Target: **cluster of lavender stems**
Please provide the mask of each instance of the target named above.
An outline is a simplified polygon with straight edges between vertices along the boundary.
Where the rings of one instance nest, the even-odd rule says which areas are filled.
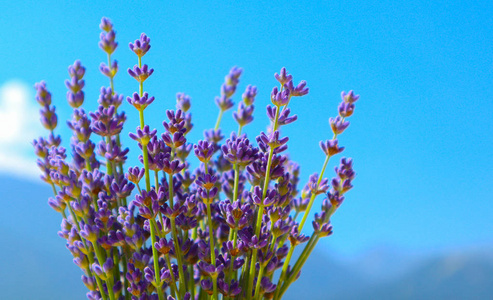
[[[73,109],[72,119],[66,122],[73,133],[68,154],[55,130],[59,121],[45,82],[36,83],[36,99],[41,106],[41,123],[49,132],[48,136],[34,140],[33,144],[42,173],[41,178],[52,187],[54,196],[47,203],[63,217],[59,236],[67,240],[66,246],[73,256],[73,261],[83,271],[82,280],[88,289],[87,299],[140,299],[281,299],[292,283],[299,277],[303,266],[321,237],[332,235],[331,217],[341,204],[355,177],[351,159],[343,158],[335,169],[335,177],[330,181],[323,177],[330,158],[345,150],[338,143],[338,137],[349,125],[348,119],[353,113],[358,96],[351,92],[343,93],[338,116],[329,120],[333,138],[319,143],[325,157],[321,171],[310,176],[306,185],[298,191],[300,167],[286,156],[288,137],[282,136],[281,128],[297,120],[288,106],[293,97],[301,97],[309,93],[305,80],[294,86],[292,77],[284,68],[274,77],[280,85],[272,90],[267,111],[270,122],[267,132],[260,133],[252,143],[241,129],[252,122],[257,88],[249,84],[232,116],[239,126],[225,141],[220,125],[224,113],[234,106],[233,100],[242,72],[241,68],[235,67],[230,70],[215,101],[220,110],[214,129],[204,130],[204,139],[192,144],[186,140],[192,127],[191,98],[183,93],[176,95],[176,109],[167,111],[161,135],[145,123],[144,111],[156,99],[144,91],[144,84],[154,71],[141,61],[151,48],[150,38],[144,34],[128,47],[137,55],[137,64],[127,72],[138,82],[138,91],[125,100],[139,112],[140,126],[128,136],[137,142],[142,152],[139,156],[141,166],[125,167],[129,149],[122,146],[120,138],[127,114],[119,109],[125,97],[115,92],[114,79],[118,71],[118,62],[111,57],[118,46],[113,25],[109,19],[103,18],[100,25],[101,32],[99,45],[106,55],[107,63],[101,63],[99,71],[109,79],[109,86],[101,88],[97,111],[87,113],[83,108],[85,67],[78,60],[68,68],[67,101]],[[318,195],[327,195],[321,204],[321,212],[315,213],[311,237],[302,232]],[[195,170],[187,160],[192,151],[201,163]],[[297,260],[293,260],[294,249],[302,244],[303,248]]]

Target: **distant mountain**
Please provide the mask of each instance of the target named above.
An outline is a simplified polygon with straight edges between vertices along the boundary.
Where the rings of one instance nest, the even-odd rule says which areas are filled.
[[[417,258],[412,255],[393,253],[387,249],[381,249],[381,256],[373,250],[366,255],[357,260],[361,264],[351,263],[338,263],[329,259],[322,253],[315,251],[309,259],[302,272],[300,279],[291,286],[284,299],[311,299],[315,300],[338,299],[358,300],[369,299],[454,299],[493,299],[493,247],[488,247],[482,250],[473,249],[456,252]],[[363,263],[364,258],[369,260],[379,258],[378,262]],[[381,276],[388,270],[389,275]],[[401,257],[401,262],[395,259]]]
[[[422,266],[395,280],[386,284],[366,290],[352,299],[469,299],[493,299],[493,262],[491,255],[479,252],[471,252],[469,253],[455,253],[429,259]]]
[[[58,236],[57,232],[60,227],[61,217],[47,205],[47,199],[52,195],[49,186],[33,183],[29,181],[22,181],[4,176],[0,178],[0,189],[1,193],[0,202],[0,231],[1,235],[0,250],[0,288],[2,300],[77,300],[86,299],[85,295],[87,291],[80,279],[82,272],[73,264],[71,255],[65,247],[65,241]]]
[[[432,255],[416,255],[410,252],[390,247],[379,247],[371,249],[350,261],[339,261],[317,248],[307,262],[298,281],[291,286],[284,299],[322,300],[405,299],[493,299],[493,245],[479,249],[472,249]],[[45,300],[74,300],[85,299],[86,289],[80,280],[81,272],[73,263],[70,253],[65,249],[63,240],[56,235],[62,218],[47,205],[47,200],[51,195],[51,189],[45,185],[0,176],[1,205],[0,214],[0,288],[2,300],[22,300],[26,299]]]

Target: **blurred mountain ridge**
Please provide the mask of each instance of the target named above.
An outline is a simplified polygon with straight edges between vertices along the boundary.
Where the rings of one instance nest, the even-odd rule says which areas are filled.
[[[330,253],[329,249],[317,248],[307,262],[298,281],[291,286],[284,299],[336,299],[358,300],[363,299],[493,299],[493,243],[431,253],[424,251],[417,252],[388,245],[374,247],[354,257],[341,259],[340,255]],[[0,231],[2,238],[0,245],[0,286],[2,292],[2,299],[11,300],[23,299],[52,300],[85,299],[86,290],[80,279],[81,273],[73,263],[70,253],[65,249],[63,240],[57,236],[60,222],[60,216],[48,206],[47,199],[51,196],[51,189],[44,185],[20,180],[5,176],[0,176],[1,203],[4,209],[0,210]]]

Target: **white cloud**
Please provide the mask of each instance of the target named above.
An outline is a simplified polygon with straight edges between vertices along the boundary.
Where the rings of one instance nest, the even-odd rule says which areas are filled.
[[[25,179],[31,180],[35,178],[39,178],[40,172],[35,162],[36,158],[33,153],[32,144],[32,140],[42,134],[42,128],[39,122],[39,108],[34,98],[33,88],[19,81],[9,81],[0,86],[0,172]]]

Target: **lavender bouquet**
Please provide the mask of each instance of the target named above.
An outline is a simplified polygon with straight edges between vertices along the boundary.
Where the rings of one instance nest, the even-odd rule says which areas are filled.
[[[62,216],[61,230],[57,233],[67,241],[66,246],[73,256],[73,261],[83,271],[82,280],[89,290],[86,296],[90,299],[230,299],[281,299],[289,287],[300,275],[301,269],[319,240],[332,234],[331,217],[341,204],[355,176],[351,159],[342,158],[331,182],[323,177],[330,158],[343,151],[336,138],[350,125],[346,119],[352,115],[358,96],[351,92],[343,93],[338,116],[329,120],[333,138],[319,144],[326,157],[320,173],[311,175],[301,192],[298,188],[300,167],[286,156],[288,137],[282,137],[281,128],[297,120],[288,106],[292,98],[305,96],[309,91],[304,80],[296,86],[284,67],[275,77],[279,84],[270,94],[272,105],[266,106],[270,122],[267,132],[257,136],[254,145],[241,130],[252,122],[257,88],[248,85],[233,116],[238,124],[238,131],[231,133],[225,142],[220,126],[223,114],[234,106],[233,99],[243,69],[232,67],[221,88],[221,95],[215,99],[220,112],[214,128],[204,131],[204,139],[194,144],[187,141],[187,134],[193,129],[190,97],[182,93],[176,95],[176,110],[167,110],[163,134],[145,124],[144,111],[156,99],[144,91],[144,84],[154,71],[141,61],[151,48],[150,39],[144,33],[129,47],[136,54],[138,63],[127,73],[138,82],[138,92],[126,98],[129,105],[134,107],[140,118],[140,126],[128,136],[137,142],[142,152],[139,156],[141,166],[125,167],[129,149],[123,147],[120,136],[127,116],[121,108],[124,96],[115,92],[113,81],[120,66],[112,56],[118,45],[112,23],[106,18],[102,18],[99,47],[107,54],[107,63],[100,64],[100,71],[109,78],[109,87],[102,87],[96,111],[87,113],[83,108],[85,67],[78,60],[68,68],[70,79],[66,81],[68,104],[74,108],[72,118],[67,123],[73,133],[70,143],[71,161],[56,134],[57,116],[46,83],[36,83],[36,98],[41,106],[41,123],[49,132],[48,136],[33,142],[43,180],[52,186],[54,196],[47,203]],[[317,196],[322,194],[328,196],[322,202],[321,211],[315,214],[311,237],[302,233]],[[194,170],[187,159],[192,150],[201,164]],[[300,245],[304,248],[295,262],[293,256],[294,250]]]

